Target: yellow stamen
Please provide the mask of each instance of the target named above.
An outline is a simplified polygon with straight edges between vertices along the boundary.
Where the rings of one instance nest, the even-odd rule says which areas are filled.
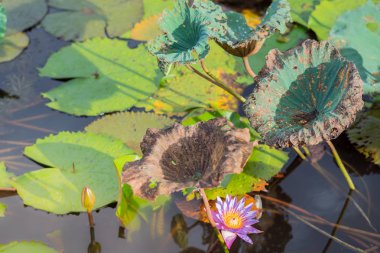
[[[243,220],[239,213],[235,212],[227,212],[223,215],[223,219],[224,221],[226,226],[233,229],[240,229],[243,225]]]

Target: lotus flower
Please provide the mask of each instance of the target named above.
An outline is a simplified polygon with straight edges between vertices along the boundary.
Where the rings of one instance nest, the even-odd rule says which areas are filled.
[[[275,49],[268,52],[266,64],[254,81],[257,86],[245,104],[245,111],[249,118],[252,126],[260,133],[267,144],[279,147],[284,147],[308,145],[314,145],[337,137],[354,122],[356,115],[361,109],[363,105],[362,94],[362,81],[355,65],[342,57],[337,49],[327,42],[319,42],[307,39],[302,45],[283,53]]]
[[[245,197],[238,201],[237,197],[231,198],[228,194],[224,203],[218,196],[216,204],[217,212],[212,211],[213,218],[216,224],[217,229],[219,229],[227,246],[229,249],[234,241],[238,237],[251,244],[254,242],[248,237],[248,234],[261,233],[261,231],[251,226],[259,222],[255,219],[257,215],[257,211],[252,211],[253,202],[245,206]]]
[[[176,124],[171,127],[162,130],[152,129],[148,129],[140,146],[143,153],[143,158],[138,161],[126,164],[123,170],[122,179],[123,183],[127,183],[132,187],[134,194],[146,199],[154,199],[159,195],[168,195],[176,191],[180,191],[186,188],[195,187],[200,187],[205,188],[218,186],[226,174],[238,173],[242,172],[244,166],[252,152],[253,144],[250,140],[249,129],[237,129],[224,118],[219,118],[206,122],[201,122],[191,126],[185,127],[180,124]]]
[[[246,57],[256,53],[261,47],[266,39],[276,31],[278,30],[283,34],[286,30],[286,23],[291,21],[290,10],[290,4],[285,0],[275,0],[268,9],[262,21],[255,29],[247,25],[245,17],[239,13],[232,11],[226,12],[227,20],[227,32],[223,30],[214,37],[218,44],[231,54],[240,57]]]
[[[214,36],[218,33],[225,33],[226,29],[226,17],[220,7],[208,0],[193,0],[191,5],[189,0],[178,0],[174,11],[165,11],[161,19],[160,28],[164,33],[149,43],[149,51],[157,57],[161,62],[186,64],[195,62],[206,57],[210,48],[208,42],[210,36]]]

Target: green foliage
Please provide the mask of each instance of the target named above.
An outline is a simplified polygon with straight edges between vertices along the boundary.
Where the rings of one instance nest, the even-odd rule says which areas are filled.
[[[174,121],[167,117],[145,112],[122,112],[124,113],[119,113],[105,116],[93,122],[86,127],[86,131],[98,134],[102,134],[106,135],[122,140],[125,144],[136,152],[136,153],[141,154],[140,143],[144,137],[145,133],[148,128],[158,128],[158,129],[166,127],[174,123]]]
[[[66,40],[73,40],[82,41],[90,38],[99,37],[106,37],[105,31],[112,37],[119,36],[131,29],[133,25],[141,19],[143,15],[143,4],[141,0],[60,0],[49,0],[49,6],[60,9],[62,11],[49,13],[43,21],[42,24],[45,30],[57,37]]]
[[[2,41],[4,37],[6,32],[6,28],[7,18],[6,16],[4,7],[0,4],[0,44],[1,42]]]
[[[156,59],[149,54],[143,44],[135,49],[128,49],[123,41],[98,38],[81,43],[76,43],[66,47],[51,56],[46,64],[40,71],[40,76],[47,76],[53,78],[75,78],[60,86],[43,94],[43,96],[51,100],[47,105],[51,108],[75,115],[84,115],[93,116],[107,112],[120,111],[131,108],[141,100],[149,98],[156,91],[161,78],[161,74],[157,68],[156,64]]]
[[[319,4],[321,0],[288,0],[290,4],[291,8],[291,14],[293,21],[298,23],[308,28],[308,24],[311,13],[315,10],[315,7]]]
[[[1,202],[0,203],[0,217],[4,217],[5,215],[5,211],[6,213],[7,206]]]
[[[279,172],[284,165],[288,159],[288,153],[272,148],[266,145],[257,145],[254,149],[250,158],[245,167],[243,172],[239,174],[235,174],[227,175],[224,179],[220,187],[212,189],[206,189],[205,191],[209,199],[216,199],[217,196],[236,195],[241,195],[252,191],[254,185],[260,182],[260,179],[268,180]]]
[[[153,15],[156,15],[162,13],[163,10],[166,9],[170,9],[174,8],[175,4],[174,5],[175,1],[171,0],[143,0],[144,6],[144,19],[145,19]]]
[[[9,35],[21,32],[37,24],[44,17],[48,10],[47,5],[45,0],[3,0],[2,2],[7,14],[7,34]]]
[[[57,135],[51,135],[43,139],[39,139],[34,145],[30,146],[25,149],[25,155],[39,163],[52,168],[37,170],[23,174],[16,179],[14,185],[25,204],[40,209],[58,214],[85,211],[81,204],[81,193],[84,187],[88,186],[94,191],[96,198],[94,209],[101,207],[117,200],[118,190],[118,184],[117,175],[114,168],[113,161],[115,158],[127,154],[133,154],[133,152],[120,141],[91,133],[76,133],[62,132]]]
[[[13,175],[15,174],[7,172],[6,169],[4,162],[0,162],[0,188],[5,188],[12,187],[11,181],[12,182],[11,178],[15,176]]]
[[[364,82],[364,93],[380,93],[380,46],[380,31],[379,27],[380,23],[380,8],[378,7],[369,0],[366,4],[354,10],[346,12],[346,13],[339,17],[331,31],[330,35],[340,49],[342,55],[349,60],[354,62],[357,67]]]
[[[22,52],[29,44],[29,39],[27,35],[24,33],[21,32],[10,35],[7,35],[2,41],[0,45],[0,63],[3,62],[7,62],[12,60],[22,53]]]
[[[21,253],[25,252],[36,253],[58,253],[55,250],[39,242],[29,241],[31,242],[24,241],[20,242],[14,241],[7,244],[0,244],[0,253]]]

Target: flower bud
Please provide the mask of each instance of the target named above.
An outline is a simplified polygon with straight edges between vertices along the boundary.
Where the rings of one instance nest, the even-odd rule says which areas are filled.
[[[94,206],[96,200],[95,195],[91,188],[87,187],[84,187],[82,193],[82,197],[81,202],[82,200],[82,206],[88,211],[86,212],[91,212]]]

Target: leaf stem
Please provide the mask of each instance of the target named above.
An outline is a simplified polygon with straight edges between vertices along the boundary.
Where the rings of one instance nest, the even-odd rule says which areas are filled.
[[[221,244],[225,253],[229,253],[229,251],[219,230],[217,229],[216,224],[212,216],[212,214],[208,199],[205,192],[203,188],[199,188],[198,190],[202,198],[206,211],[207,216],[210,222],[210,223],[214,229]]]
[[[193,71],[197,74],[214,84],[223,89],[227,92],[234,96],[236,98],[241,102],[243,103],[247,100],[235,91],[235,90],[224,83],[209,71],[206,66],[203,60],[200,60],[202,68],[207,75],[205,75],[191,66],[190,65],[186,65]]]
[[[90,228],[93,228],[95,226],[93,216],[91,211],[89,211],[88,213],[87,211],[88,217]]]
[[[351,190],[355,190],[356,189],[354,184],[345,167],[338,153],[333,144],[329,139],[327,142],[331,150],[337,164],[345,178]]]
[[[248,74],[254,79],[256,76],[256,75],[252,69],[250,65],[248,56],[246,56],[242,58],[244,63],[244,66]]]
[[[294,146],[293,147],[293,148],[298,155],[298,156],[304,160],[308,160],[307,159],[305,156],[298,147]]]

